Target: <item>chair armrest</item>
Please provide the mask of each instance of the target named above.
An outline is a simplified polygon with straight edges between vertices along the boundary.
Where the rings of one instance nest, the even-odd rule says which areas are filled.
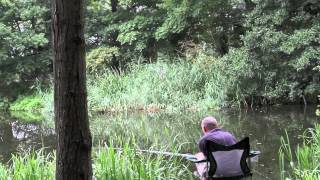
[[[208,162],[208,160],[207,159],[203,159],[203,160],[194,161],[194,163],[199,163]]]
[[[248,158],[251,158],[259,155],[262,153],[259,151],[250,151],[249,154]]]
[[[192,155],[185,157],[185,159],[193,162],[194,163],[201,163],[209,161],[207,159],[199,160],[198,160],[196,156]]]

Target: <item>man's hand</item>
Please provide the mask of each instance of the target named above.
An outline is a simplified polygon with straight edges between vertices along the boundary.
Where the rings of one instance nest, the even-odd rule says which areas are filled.
[[[207,162],[204,162],[200,163],[195,163],[196,165],[197,171],[200,176],[200,179],[203,179],[205,177],[207,170]],[[200,152],[194,155],[196,156],[198,161],[201,160],[205,160],[206,158],[202,152]]]

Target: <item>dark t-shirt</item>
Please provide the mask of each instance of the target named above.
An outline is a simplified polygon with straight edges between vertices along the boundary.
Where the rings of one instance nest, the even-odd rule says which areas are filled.
[[[220,144],[225,146],[229,146],[235,144],[236,144],[236,140],[234,136],[230,133],[219,128],[217,128],[210,131],[206,134],[200,139],[198,144],[199,146],[200,151],[206,155],[207,155],[206,150],[205,144],[207,140],[212,141],[218,144]]]

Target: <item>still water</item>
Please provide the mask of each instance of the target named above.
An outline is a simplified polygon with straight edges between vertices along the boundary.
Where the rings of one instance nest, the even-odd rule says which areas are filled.
[[[196,142],[201,137],[200,122],[201,118],[211,115],[216,117],[221,124],[222,128],[231,132],[240,140],[244,137],[249,136],[252,150],[257,150],[261,151],[258,162],[254,163],[252,169],[253,169],[254,179],[279,179],[278,152],[280,145],[280,137],[284,135],[286,129],[288,133],[293,146],[301,142],[301,135],[305,129],[312,127],[317,120],[315,113],[315,107],[310,107],[306,108],[299,106],[279,106],[252,110],[230,111],[232,110],[219,111],[172,113],[154,113],[150,114],[142,113],[116,114],[118,115],[95,114],[90,116],[94,145],[104,142],[110,143],[110,138],[115,146],[121,146],[121,142],[125,142],[134,137],[136,146],[132,148],[148,149],[151,148],[155,149],[166,148],[168,151],[174,147],[179,149],[179,153],[193,153],[197,152],[197,147]],[[0,112],[0,161],[4,163],[10,159],[11,153],[21,152],[30,149],[37,149],[43,147],[50,149],[54,149],[55,138],[52,120],[34,121],[29,120],[38,115],[20,115]]]

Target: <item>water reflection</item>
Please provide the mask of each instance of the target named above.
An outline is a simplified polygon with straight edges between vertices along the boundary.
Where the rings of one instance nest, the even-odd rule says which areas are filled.
[[[15,153],[20,151],[24,151],[32,149],[38,149],[42,147],[47,147],[52,149],[54,145],[54,132],[53,128],[46,128],[42,126],[42,123],[38,122],[25,122],[15,118],[6,113],[0,113],[0,161],[6,162],[11,158],[11,153]]]
[[[167,114],[166,113],[150,114],[135,113],[131,114],[105,115],[102,114],[91,117],[91,130],[93,135],[94,145],[102,141],[111,142],[108,140],[112,139],[115,146],[120,146],[125,141],[129,141],[134,135],[137,146],[141,149],[153,147],[151,148],[155,149],[166,147],[170,150],[178,145],[181,153],[193,152],[197,151],[196,141],[201,137],[200,124],[200,119],[209,115],[215,116],[220,122],[223,128],[233,133],[239,140],[246,136],[250,136],[251,145],[252,149],[261,151],[262,153],[254,167],[255,179],[278,179],[279,175],[278,161],[277,157],[280,144],[280,137],[284,135],[286,128],[293,144],[299,143],[300,139],[298,135],[302,134],[303,130],[312,126],[316,122],[315,111],[315,107],[310,107],[305,110],[299,106],[284,106],[280,107],[276,107],[253,110],[231,111],[216,111]],[[10,153],[16,152],[21,149],[38,148],[44,146],[54,147],[54,133],[53,128],[48,128],[39,122],[35,123],[26,123],[20,122],[17,118],[13,118],[6,114],[0,115],[0,153],[3,161],[8,160]]]

